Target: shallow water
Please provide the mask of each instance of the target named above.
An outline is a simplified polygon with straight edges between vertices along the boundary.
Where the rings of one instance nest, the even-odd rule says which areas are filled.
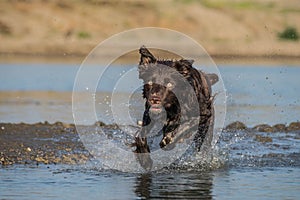
[[[218,65],[227,93],[227,109],[226,124],[236,121],[243,121],[247,126],[252,126],[263,123],[273,125],[277,123],[288,123],[299,120],[300,106],[300,86],[299,81],[300,67],[296,66],[260,66]],[[0,64],[0,118],[1,122],[21,122],[33,123],[46,120],[50,122],[60,121],[67,122],[73,122],[71,102],[72,91],[76,73],[79,68],[77,65],[55,64]],[[97,91],[101,94],[96,105],[98,112],[98,119],[104,121],[111,121],[105,117],[103,110],[107,101],[107,91],[111,91],[116,83],[117,78],[112,78],[129,70],[136,65],[119,65],[110,68],[108,74],[102,81]],[[140,98],[139,102],[132,103],[138,107],[136,117],[141,117],[143,103]],[[121,91],[118,95],[121,99],[127,91]],[[135,95],[139,95],[141,91],[136,91]],[[32,91],[40,91],[32,95]],[[30,110],[35,110],[34,114]],[[126,86],[122,88],[126,90]]]
[[[22,167],[14,167],[6,169],[1,169],[0,185],[1,191],[1,199],[80,199],[84,198],[89,199],[242,199],[299,199],[299,194],[300,168],[281,168],[239,169],[223,170],[211,172],[180,172],[153,174],[126,174],[115,172],[94,170],[82,168],[76,169],[63,166],[50,166],[49,168],[43,167],[34,168]]]
[[[223,134],[216,148],[217,152],[214,156],[214,161],[210,169],[202,166],[181,169],[177,168],[163,169],[157,172],[145,173],[125,173],[104,168],[96,161],[92,161],[84,165],[41,165],[37,166],[31,165],[17,165],[0,168],[0,189],[1,199],[80,199],[84,198],[93,199],[207,199],[298,199],[300,194],[300,133],[261,133],[244,131],[233,133],[228,132]],[[271,137],[273,141],[268,143],[259,142],[254,139],[257,134]]]
[[[211,156],[211,167],[196,166],[185,169],[172,169],[149,173],[125,173],[105,168],[94,160],[84,165],[47,165],[31,166],[15,165],[0,168],[0,199],[148,199],[272,199],[298,199],[300,195],[300,132],[278,133],[261,133],[254,131],[240,131],[236,132],[223,132]],[[238,120],[244,122],[248,126],[264,123],[272,125],[278,123],[288,123],[299,120],[300,106],[299,79],[300,67],[292,66],[219,66],[227,91],[228,98],[226,124]],[[24,122],[33,123],[46,120],[52,122],[58,121],[72,122],[71,99],[71,93],[75,76],[79,66],[55,64],[34,64],[0,64],[0,122]],[[143,108],[137,110],[142,104],[136,103],[134,109],[137,113],[132,115],[138,119]],[[257,140],[257,135],[270,138],[272,142],[265,142]],[[105,119],[102,108],[100,104],[97,113],[100,119]],[[117,74],[123,67],[119,66],[112,72]],[[105,85],[102,91],[98,91],[105,97]],[[120,94],[119,99],[124,93]]]

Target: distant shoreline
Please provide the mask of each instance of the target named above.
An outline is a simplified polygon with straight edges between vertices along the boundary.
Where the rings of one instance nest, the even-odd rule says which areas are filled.
[[[150,27],[164,28],[180,32],[191,38],[199,44],[201,44],[217,63],[234,63],[238,62],[255,64],[268,63],[283,64],[300,63],[300,38],[282,38],[278,35],[291,28],[297,33],[290,33],[299,36],[300,24],[300,5],[297,0],[284,1],[272,0],[267,2],[255,0],[246,3],[241,0],[228,0],[225,4],[224,0],[206,1],[186,1],[172,0],[160,1],[156,0],[150,1],[118,1],[114,0],[108,1],[99,0],[91,1],[49,1],[38,0],[34,1],[0,1],[1,10],[0,15],[0,62],[37,62],[43,61],[48,62],[73,62],[80,63],[98,44],[119,33],[137,28]],[[176,37],[168,36],[168,39],[190,53],[195,53],[184,44],[186,43]],[[137,39],[142,37],[137,33],[131,37],[123,40],[124,45],[130,44]],[[160,44],[167,43],[162,34],[156,36],[156,42]],[[113,46],[105,52],[111,56],[119,47]],[[124,62],[136,63],[136,59],[125,58]],[[143,38],[150,36],[146,30],[143,34]]]
[[[288,55],[284,54],[268,55],[260,55],[250,54],[246,55],[240,54],[210,54],[211,58],[217,63],[234,64],[239,63],[248,64],[246,63],[253,64],[283,64],[290,65],[288,64],[296,65],[300,64],[300,55]],[[83,62],[85,58],[88,54],[78,53],[65,54],[61,53],[54,54],[54,53],[47,54],[45,53],[37,53],[15,52],[11,53],[9,52],[0,52],[0,63],[12,63],[29,62],[27,63],[34,62],[42,62],[49,63],[53,62],[72,63],[79,63]],[[138,62],[133,55],[132,57],[128,57],[124,59],[124,63],[136,63]]]

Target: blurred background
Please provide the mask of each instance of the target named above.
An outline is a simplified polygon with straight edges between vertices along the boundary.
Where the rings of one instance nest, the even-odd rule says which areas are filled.
[[[60,121],[73,123],[71,103],[72,90],[76,75],[81,63],[93,48],[109,37],[120,32],[135,28],[148,27],[160,27],[179,31],[193,38],[207,50],[219,67],[227,92],[227,100],[228,109],[226,123],[234,121],[241,121],[250,127],[260,123],[267,123],[271,125],[278,123],[286,124],[299,120],[300,106],[299,82],[300,50],[300,5],[299,0],[197,0],[166,0],[162,1],[154,0],[150,1],[132,0],[21,0],[0,0],[0,122],[27,122],[32,123],[47,120],[51,122]],[[128,67],[136,66],[138,62],[138,54],[136,50],[132,59],[126,62],[127,66],[121,65],[113,69],[115,74],[120,74]],[[106,53],[113,54],[115,48],[109,48]],[[162,39],[160,43],[166,42]]]
[[[5,60],[15,56],[61,57],[65,59],[69,57],[82,59],[99,43],[112,35],[129,29],[150,26],[167,28],[183,32],[196,40],[215,58],[225,58],[229,60],[241,58],[252,58],[257,59],[262,58],[271,60],[280,58],[299,59],[300,55],[299,35],[300,27],[300,4],[298,0],[290,0],[286,1],[278,0],[169,0],[162,1],[154,0],[149,1],[135,0],[71,0],[1,0],[0,5],[0,60]]]

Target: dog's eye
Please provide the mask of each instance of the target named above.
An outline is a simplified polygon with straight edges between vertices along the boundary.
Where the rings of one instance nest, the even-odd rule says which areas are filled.
[[[169,82],[169,84],[168,82],[166,86],[169,88],[172,88],[173,86],[173,84]]]
[[[148,81],[148,85],[151,85],[149,86],[153,85],[153,82],[152,81]]]

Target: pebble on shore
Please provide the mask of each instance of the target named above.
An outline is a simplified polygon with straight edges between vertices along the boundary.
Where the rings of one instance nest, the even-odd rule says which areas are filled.
[[[294,122],[290,123],[288,127],[287,126],[287,131],[296,131],[300,130],[300,122]]]
[[[253,130],[255,130],[259,132],[274,132],[273,128],[269,125],[267,124],[261,124],[259,125],[258,125],[254,127],[253,126]]]
[[[225,130],[228,131],[232,131],[243,130],[247,129],[246,125],[243,123],[239,121],[235,121],[237,122],[230,123],[230,124],[226,126]]]

